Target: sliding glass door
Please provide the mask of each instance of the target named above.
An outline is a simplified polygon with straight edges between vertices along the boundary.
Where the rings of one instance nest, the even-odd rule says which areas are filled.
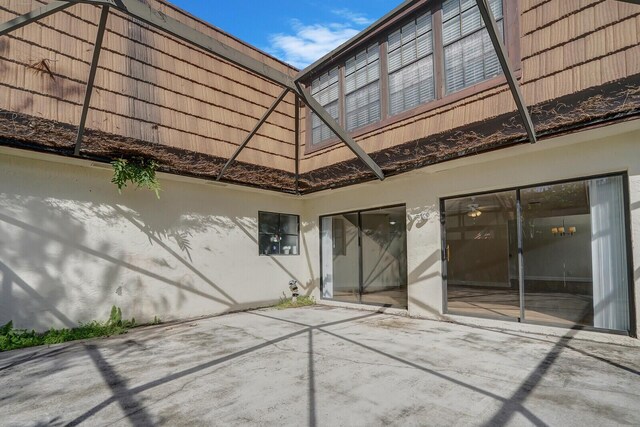
[[[321,217],[322,261],[322,298],[340,301],[406,308],[407,304],[406,224],[406,213],[405,206],[385,208]]]
[[[499,318],[516,318],[521,321],[569,326],[582,326],[621,331],[629,331],[629,277],[623,176],[610,176],[599,178],[522,188],[517,190],[444,200],[445,262],[448,313]],[[518,222],[518,209],[522,213]]]
[[[573,325],[586,325],[593,326],[593,293],[590,218],[590,210],[587,181],[581,181],[523,189],[521,193],[523,209],[523,247],[526,261],[524,267],[524,286],[525,316],[528,320]]]
[[[536,187],[522,190],[523,222],[523,247],[525,256],[524,285],[525,317],[530,320],[572,325],[581,325],[614,330],[629,330],[629,299],[623,185],[621,175],[588,180]]]
[[[359,246],[359,221],[358,214],[352,213],[321,218],[322,229],[322,242],[323,298],[346,302],[359,303],[360,281],[359,261],[360,257]]]
[[[361,220],[362,240],[361,244],[362,260],[362,279],[361,302],[366,304],[389,305],[400,307],[407,307],[407,285],[405,208],[400,206],[392,208],[361,212],[360,216]]]
[[[448,306],[449,312],[483,317],[516,318],[520,316],[520,298],[517,271],[516,191],[503,192],[451,199],[444,202],[446,218],[446,245]]]

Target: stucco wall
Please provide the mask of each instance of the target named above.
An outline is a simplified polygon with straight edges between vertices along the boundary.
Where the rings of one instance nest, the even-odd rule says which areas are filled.
[[[59,158],[49,156],[42,160],[20,157],[29,153],[4,149],[0,156],[0,325],[12,319],[16,327],[42,329],[54,326],[71,326],[80,321],[106,319],[112,305],[120,306],[125,317],[135,317],[138,322],[152,321],[155,315],[163,320],[188,318],[265,305],[277,301],[284,291],[289,294],[288,281],[296,277],[306,289],[308,280],[303,273],[304,245],[300,256],[278,257],[258,256],[257,237],[257,215],[259,210],[300,213],[301,202],[289,196],[211,185],[188,180],[177,181],[167,176],[161,177],[162,191],[160,201],[149,191],[126,189],[121,196],[110,182],[111,170],[92,167],[87,161],[77,165],[56,163]]]
[[[126,318],[134,316],[140,322],[152,320],[156,315],[165,320],[220,313],[272,303],[288,290],[287,283],[293,277],[302,284],[303,292],[319,298],[320,269],[319,216],[404,203],[407,208],[408,287],[410,315],[443,318],[443,296],[439,210],[439,198],[471,193],[614,172],[628,172],[629,182],[636,308],[640,303],[640,121],[635,121],[454,161],[376,182],[299,198],[229,186],[221,187],[181,178],[161,176],[164,190],[159,201],[151,192],[127,190],[120,196],[110,182],[111,170],[92,167],[86,162],[8,149],[0,149],[0,323],[13,319],[17,327],[42,329],[52,326],[70,326],[80,321],[106,317],[112,304],[121,307]],[[259,210],[301,214],[301,239],[299,256],[258,257],[256,216]]]
[[[631,220],[636,307],[640,306],[640,234],[640,120],[540,142],[534,145],[524,145],[447,163],[361,186],[325,192],[306,198],[304,210],[307,221],[307,240],[311,259],[318,259],[318,216],[358,209],[405,203],[407,208],[408,286],[410,315],[442,319],[444,297],[442,276],[439,205],[440,198],[479,192],[615,172],[629,172]]]

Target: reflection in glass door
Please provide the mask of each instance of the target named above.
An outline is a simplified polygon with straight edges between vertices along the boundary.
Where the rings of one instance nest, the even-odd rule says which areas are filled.
[[[484,317],[519,318],[520,314],[517,257],[516,191],[504,192],[452,199],[444,201],[446,238],[445,247],[445,254],[447,262],[447,302],[449,312]]]
[[[590,326],[599,328],[625,330],[629,327],[628,316],[628,286],[622,177],[616,176],[589,180],[542,186],[522,190],[521,194],[523,210],[523,246],[525,258],[524,283],[525,318],[531,321],[557,324]]]
[[[447,290],[447,308],[449,313],[500,318],[516,318],[521,321],[569,326],[584,326],[610,330],[630,331],[629,271],[624,194],[624,177],[619,175],[523,188],[518,190],[450,199],[443,202],[444,233],[444,267]]]
[[[339,301],[406,308],[407,304],[406,222],[406,210],[404,206],[370,210],[352,213],[321,217],[322,297]]]
[[[361,213],[362,243],[362,303],[403,307],[407,305],[406,238],[405,207],[395,207]]]
[[[357,212],[329,217],[323,217],[321,222],[322,230],[322,248],[323,298],[355,303],[359,303],[359,285],[360,281],[359,260],[359,225]]]

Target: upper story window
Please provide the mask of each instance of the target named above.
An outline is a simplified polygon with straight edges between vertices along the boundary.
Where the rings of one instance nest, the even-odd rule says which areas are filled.
[[[329,113],[337,122],[339,118],[339,69],[336,67],[328,72],[323,74],[312,82],[311,89],[311,94]],[[333,133],[326,124],[324,124],[316,114],[312,114],[312,143],[315,144],[333,137]]]
[[[345,66],[345,84],[346,126],[347,130],[353,130],[373,122],[380,120],[381,109],[380,106],[380,91],[379,82],[380,78],[379,47],[377,43],[358,53],[353,57],[347,60]]]
[[[476,84],[492,79],[492,84],[500,84],[500,79],[493,79],[503,72],[475,0],[430,0],[397,20],[399,24],[375,30],[354,48],[336,53],[336,60],[310,83],[311,93],[347,131],[367,132],[418,113],[429,109],[429,104],[436,106],[471,95],[490,86]],[[518,0],[487,0],[503,39],[509,42],[505,45],[517,71],[519,58]],[[338,141],[334,134],[311,112],[307,124],[307,152],[325,147]]]
[[[389,114],[393,115],[417,106],[435,98],[432,17],[430,12],[418,17],[388,36],[388,66],[389,88]]]
[[[488,34],[484,29],[484,24],[475,0],[445,0],[442,4],[443,27],[442,34],[444,49],[445,88],[446,93],[451,93],[498,75],[502,72],[498,59]],[[489,5],[498,24],[499,31],[503,32],[503,7],[502,0],[489,0]]]

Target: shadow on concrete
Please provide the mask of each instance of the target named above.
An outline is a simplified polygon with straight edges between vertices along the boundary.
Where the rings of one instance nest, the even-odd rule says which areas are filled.
[[[315,326],[310,326],[306,324],[257,313],[249,313],[256,315],[311,328],[327,334],[331,336],[395,361],[416,369],[470,390],[491,398],[495,400],[503,403],[503,408],[509,408],[511,415],[516,412],[520,413],[536,426],[546,426],[546,424],[530,411],[522,405],[523,400],[515,399],[514,398],[506,399],[500,396],[431,369],[419,365],[415,363],[394,355],[388,353],[325,329],[325,328],[333,325],[331,323]],[[487,425],[503,425],[505,424],[490,423]]]
[[[470,325],[461,325],[473,329],[478,329],[553,345],[550,350],[526,377],[511,396],[505,397],[446,374],[435,368],[431,368],[362,342],[342,332],[330,329],[331,327],[359,321],[379,315],[383,308],[379,311],[330,322],[313,325],[280,317],[267,312],[248,312],[250,315],[293,325],[300,328],[290,333],[180,371],[165,376],[135,387],[129,388],[126,379],[117,374],[114,369],[105,359],[95,345],[83,345],[111,391],[111,396],[67,424],[76,425],[86,421],[113,403],[117,403],[122,409],[131,423],[137,425],[153,423],[138,395],[148,390],[165,385],[179,379],[198,374],[210,368],[256,352],[295,337],[307,335],[308,364],[307,369],[307,422],[309,426],[317,426],[317,414],[314,340],[319,332],[365,351],[390,360],[483,396],[488,397],[499,403],[500,407],[484,425],[504,425],[512,421],[515,415],[519,414],[528,420],[531,424],[539,426],[546,425],[538,416],[524,406],[527,399],[540,384],[565,350],[574,351],[635,375],[640,375],[638,371],[580,349],[569,344],[578,330],[571,330],[557,341],[486,327]],[[162,337],[162,327],[158,327],[156,337]],[[133,343],[143,351],[145,347],[138,343]],[[122,348],[129,348],[128,341],[123,343]],[[29,359],[25,358],[16,362],[23,363]],[[39,356],[53,355],[52,351]]]
[[[31,352],[27,356],[14,360],[9,361],[7,365],[3,366],[0,366],[0,372],[26,363],[36,361],[40,359],[53,357],[62,354],[70,347],[74,345],[72,344],[60,347],[50,350]]]
[[[573,338],[573,333],[574,333],[581,328],[577,327],[571,330],[557,341],[556,345],[560,345],[564,348],[609,365],[613,367],[635,375],[640,376],[640,371],[613,361],[604,357],[587,352],[569,344],[569,343]],[[496,328],[467,324],[457,323],[463,326],[515,337],[522,339],[550,344],[553,344],[553,341],[542,338],[536,338],[531,336],[531,334],[524,335],[516,332],[511,332]],[[621,346],[626,347],[621,344],[608,343],[611,346]],[[628,347],[631,349],[635,349],[637,347]]]
[[[319,328],[341,324],[375,316],[381,313],[375,312],[364,315],[342,320],[331,322],[317,326],[311,326],[302,324],[305,328],[228,355],[158,379],[131,389],[126,387],[126,381],[120,378],[99,354],[96,349],[87,348],[99,369],[105,381],[112,390],[112,396],[70,422],[66,426],[75,426],[87,420],[100,411],[115,402],[119,403],[128,414],[140,414],[135,417],[149,417],[145,412],[140,412],[143,408],[135,401],[134,396],[145,391],[202,371],[212,367],[276,344],[286,340],[312,331]],[[310,406],[309,420],[315,422],[315,400]],[[271,317],[264,315],[250,312],[250,313],[264,317]],[[310,393],[315,386],[310,384]],[[274,317],[271,319],[282,320]],[[313,344],[310,340],[311,349]],[[312,394],[315,396],[315,389]]]
[[[578,332],[574,330],[571,330],[557,341],[551,350],[547,353],[543,359],[533,370],[514,393],[508,399],[503,400],[501,408],[497,411],[491,419],[484,424],[485,427],[490,427],[498,425],[507,425],[516,413],[520,412],[526,399],[540,383],[559,357],[564,348],[564,341],[569,340]]]
[[[84,345],[94,364],[100,373],[104,381],[109,387],[112,393],[113,400],[117,402],[125,415],[133,425],[139,425],[150,426],[154,424],[150,416],[143,405],[136,399],[135,394],[127,387],[126,380],[120,377],[110,364],[103,357],[95,345]],[[94,414],[97,410],[94,413],[85,413],[85,418],[79,418],[67,424],[67,426],[74,426],[79,424]]]

